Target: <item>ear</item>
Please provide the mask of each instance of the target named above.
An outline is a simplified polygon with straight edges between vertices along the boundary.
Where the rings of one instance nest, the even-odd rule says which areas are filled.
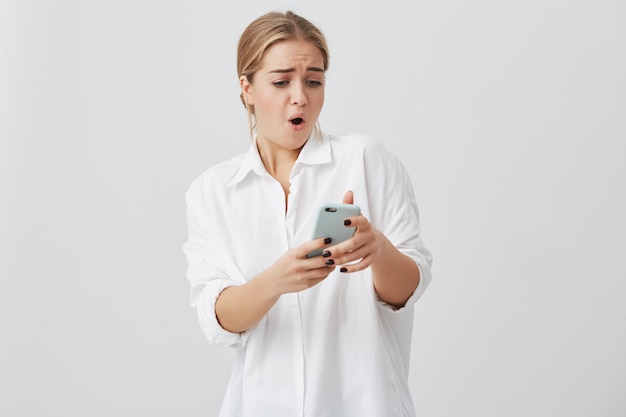
[[[250,106],[254,105],[252,90],[252,85],[249,81],[247,77],[242,75],[240,78],[240,85],[243,96],[243,98],[249,107]]]

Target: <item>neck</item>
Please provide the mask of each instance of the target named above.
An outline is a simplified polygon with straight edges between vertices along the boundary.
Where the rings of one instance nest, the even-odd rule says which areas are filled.
[[[302,147],[294,150],[278,147],[272,142],[263,140],[257,137],[257,149],[265,168],[270,175],[279,182],[284,192],[285,204],[285,212],[287,211],[288,197],[290,190],[290,184],[289,180],[293,167]]]
[[[288,149],[275,146],[272,142],[257,138],[257,149],[264,166],[270,175],[276,178],[282,177],[280,178],[288,177],[298,157],[302,147],[295,149]]]

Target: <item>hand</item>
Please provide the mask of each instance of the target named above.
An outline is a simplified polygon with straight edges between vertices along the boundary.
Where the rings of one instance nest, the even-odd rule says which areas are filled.
[[[335,269],[335,265],[329,265],[328,259],[321,256],[311,258],[307,258],[306,255],[315,250],[327,247],[331,242],[326,243],[324,238],[320,238],[303,244],[286,252],[263,274],[270,290],[277,295],[281,295],[287,293],[297,292],[312,287],[322,281]]]
[[[379,257],[383,251],[384,238],[381,232],[374,228],[368,220],[362,215],[350,217],[345,220],[346,227],[351,227],[356,226],[356,232],[354,236],[346,241],[329,248],[330,255],[326,259],[332,259],[335,265],[341,265],[341,272],[354,272],[363,270],[372,265]],[[354,204],[353,191],[349,191],[344,195],[343,204]],[[350,263],[358,260],[356,263]]]
[[[336,266],[326,264],[326,259],[321,256],[309,259],[305,256],[312,251],[327,247],[331,242],[322,238],[308,242],[287,251],[271,266],[263,271],[253,279],[242,285],[230,286],[220,293],[215,305],[215,313],[220,324],[223,328],[231,332],[237,333],[245,331],[253,327],[266,315],[282,294],[300,291],[311,287],[322,281],[334,270]]]

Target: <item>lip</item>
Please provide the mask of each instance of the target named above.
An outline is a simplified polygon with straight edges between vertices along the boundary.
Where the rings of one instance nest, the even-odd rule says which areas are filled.
[[[291,115],[288,119],[288,123],[291,129],[295,131],[301,131],[303,130],[305,125],[306,125],[306,120],[303,113],[296,113]],[[291,121],[295,119],[298,118],[302,119],[302,122],[298,124],[295,124]]]
[[[296,118],[300,118],[304,121],[305,121],[305,117],[303,113],[296,113],[289,116],[287,120],[290,121]]]

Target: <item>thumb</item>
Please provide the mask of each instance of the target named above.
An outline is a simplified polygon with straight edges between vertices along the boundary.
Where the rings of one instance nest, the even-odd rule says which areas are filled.
[[[347,191],[344,196],[343,199],[343,204],[354,204],[354,196],[352,191]]]

